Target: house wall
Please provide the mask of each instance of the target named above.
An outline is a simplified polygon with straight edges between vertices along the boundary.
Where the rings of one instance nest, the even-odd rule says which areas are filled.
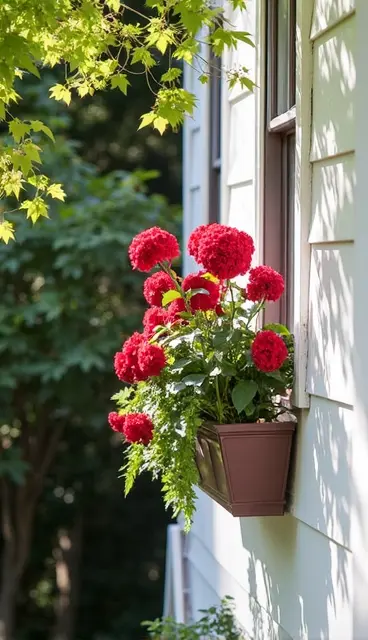
[[[363,476],[364,460],[360,454],[359,476],[352,464],[363,450],[367,453],[368,409],[362,382],[363,361],[358,371],[354,349],[353,284],[359,277],[360,293],[364,288],[358,264],[368,262],[365,244],[361,239],[358,256],[355,247],[356,175],[355,151],[357,24],[365,17],[368,28],[367,0],[358,0],[357,11],[352,0],[297,0],[297,140],[295,213],[295,333],[297,341],[297,375],[295,399],[299,419],[293,474],[290,514],[281,517],[236,519],[198,490],[197,511],[189,540],[190,583],[193,609],[206,608],[227,593],[235,598],[237,616],[250,637],[256,640],[362,640],[368,638],[367,609],[367,571],[354,562],[352,549],[362,561],[368,558],[368,541],[362,532],[365,512],[356,502],[367,497]],[[263,39],[264,0],[249,0],[247,13],[228,16],[239,28],[255,33],[257,50],[242,45],[223,62],[229,66],[240,64],[250,68],[260,88],[253,94],[236,89],[229,93],[224,87],[223,110],[222,221],[248,231],[262,247],[262,187]],[[186,146],[185,203],[186,233],[206,219],[206,166],[203,162],[208,131],[200,126],[196,129],[198,158],[194,160],[194,147]],[[189,157],[197,163],[197,206],[190,205]],[[208,100],[201,86],[200,111],[203,125],[208,109]],[[359,326],[363,352],[368,356],[368,340],[364,341],[362,313]],[[354,407],[360,405],[361,429],[357,427]],[[358,218],[368,237],[367,216]],[[186,140],[195,125],[192,121],[186,125]],[[365,588],[365,597],[355,595],[358,587]],[[363,174],[366,135],[360,166]],[[257,260],[263,260],[259,250]]]

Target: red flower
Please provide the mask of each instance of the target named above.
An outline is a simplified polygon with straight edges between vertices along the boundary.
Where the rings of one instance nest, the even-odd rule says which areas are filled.
[[[188,247],[188,252],[198,263],[199,261],[198,251],[199,243],[204,235],[208,230],[208,229],[220,226],[218,223],[211,223],[213,224],[200,225],[190,234],[187,247]]]
[[[251,353],[254,364],[260,370],[266,372],[271,372],[280,368],[288,356],[288,350],[282,338],[274,332],[270,330],[259,331],[254,340],[251,349]]]
[[[225,313],[221,305],[222,304],[217,304],[215,310],[215,311],[218,316],[222,316],[226,314]]]
[[[116,353],[114,361],[115,371],[118,378],[124,382],[133,383],[145,379],[138,364],[138,354],[140,346],[146,341],[145,335],[136,332],[124,343],[122,351]]]
[[[163,294],[169,290],[174,288],[174,284],[172,278],[164,272],[160,271],[155,273],[146,279],[143,290],[144,296],[146,300],[149,305],[158,307],[162,306],[162,298]]]
[[[133,240],[129,248],[129,255],[133,268],[145,272],[149,271],[160,262],[167,261],[171,262],[172,260],[180,255],[180,251],[178,242],[174,235],[158,227],[152,227],[138,234]]]
[[[116,412],[110,412],[108,416],[108,421],[112,429],[117,432],[122,433],[124,432],[125,418],[125,416],[121,415],[120,415]]]
[[[190,307],[193,312],[200,310],[205,311],[215,309],[219,300],[219,284],[211,281],[203,277],[204,272],[198,272],[200,273],[189,274],[183,281],[183,287],[184,291],[199,289],[204,289],[208,291],[208,294],[196,293],[190,300]]]
[[[138,364],[144,380],[150,377],[159,375],[166,364],[166,357],[164,351],[160,346],[147,343],[140,347],[138,355]]]
[[[173,301],[173,302],[169,304],[167,309],[168,313],[168,320],[171,322],[184,321],[179,316],[180,313],[186,311],[186,307],[183,298],[178,298]]]
[[[145,313],[143,318],[144,334],[147,338],[151,338],[155,332],[155,328],[160,325],[165,325],[169,320],[168,314],[167,310],[160,307],[152,307],[147,309]]]
[[[127,441],[131,443],[143,443],[145,446],[149,443],[153,436],[153,424],[150,418],[146,414],[140,413],[134,414],[127,414],[123,417],[125,418],[124,435]]]
[[[278,300],[284,291],[284,280],[281,274],[280,274],[268,266],[259,266],[250,270],[249,275],[249,280],[246,291],[246,296],[248,300],[255,302],[263,300],[272,301]]]
[[[210,225],[199,240],[197,253],[198,257],[198,261],[202,264],[204,268],[221,279],[230,279],[239,275],[243,275],[249,270],[254,250],[254,244],[252,238],[246,233],[237,229],[224,225],[215,224]]]

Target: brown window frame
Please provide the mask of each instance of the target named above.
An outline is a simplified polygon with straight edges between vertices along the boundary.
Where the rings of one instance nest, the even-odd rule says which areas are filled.
[[[208,220],[210,223],[215,222],[220,222],[221,212],[221,110],[221,93],[222,89],[221,70],[221,58],[215,56],[211,48],[210,54],[209,67],[210,72],[209,79],[209,205]]]
[[[295,98],[295,42],[296,20],[296,0],[288,0],[289,15],[287,51],[287,68],[282,70],[286,74],[287,82],[286,109],[282,112],[278,112],[278,83],[280,70],[278,66],[278,19],[279,3],[286,0],[268,0],[266,7],[266,82],[264,156],[264,242],[263,247],[264,263],[279,271],[285,277],[285,293],[279,301],[267,307],[265,314],[265,322],[279,322],[292,326],[293,274],[293,248],[295,169],[295,139],[296,121]]]

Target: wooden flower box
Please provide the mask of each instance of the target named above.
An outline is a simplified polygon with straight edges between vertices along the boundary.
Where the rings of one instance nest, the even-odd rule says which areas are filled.
[[[196,462],[200,477],[199,487],[234,516],[242,517],[253,516],[269,516],[284,515],[286,487],[289,468],[292,442],[296,422],[273,422],[271,423],[233,424],[222,425],[208,424],[201,425],[197,435],[196,450]]]

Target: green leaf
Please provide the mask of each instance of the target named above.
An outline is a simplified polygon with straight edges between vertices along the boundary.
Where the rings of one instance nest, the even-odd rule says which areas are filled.
[[[214,347],[218,348],[219,347],[223,346],[224,344],[228,343],[229,339],[229,331],[227,330],[222,330],[224,331],[219,331],[214,335],[213,342]]]
[[[14,226],[13,224],[6,221],[3,221],[0,225],[0,238],[6,245],[11,240],[15,240],[14,231]]]
[[[24,136],[30,132],[31,126],[21,121],[17,118],[14,118],[9,124],[9,131],[13,137],[15,142],[19,142]]]
[[[58,101],[62,101],[69,105],[71,101],[71,92],[66,86],[59,84],[57,84],[50,88],[50,96],[56,100]]]
[[[267,377],[280,382],[284,382],[284,379],[282,375],[279,370],[278,370],[268,373],[263,374]]]
[[[147,126],[151,125],[154,121],[156,117],[156,114],[153,112],[148,112],[150,113],[143,114],[141,117],[141,122],[138,129],[139,130]]]
[[[45,125],[42,121],[36,120],[34,121],[30,121],[30,126],[33,131],[37,132],[41,131],[47,135],[54,143],[55,141],[54,135],[53,133],[49,127]]]
[[[166,82],[172,82],[179,78],[182,74],[182,70],[175,67],[174,67],[165,72],[161,77],[161,81],[165,83]]]
[[[32,200],[26,200],[20,205],[20,209],[25,209],[27,212],[27,219],[30,218],[34,225],[38,218],[42,216],[48,218],[48,208],[46,204],[42,198],[39,196]]]
[[[44,191],[47,187],[49,182],[49,180],[46,175],[38,174],[39,175],[34,174],[27,178],[27,182],[33,186],[34,186],[39,189]]]
[[[40,152],[41,151],[40,147],[28,140],[22,145],[22,150],[23,152],[27,157],[29,161],[41,164]]]
[[[128,79],[126,74],[117,74],[113,76],[112,76],[110,80],[111,86],[112,89],[117,88],[125,95],[127,95],[127,90],[130,83]]]
[[[4,186],[4,191],[7,196],[14,194],[17,199],[19,199],[20,191],[22,187],[22,176],[21,172],[17,171],[11,171],[6,174],[6,180]]]
[[[237,371],[235,366],[231,363],[225,360],[221,360],[220,367],[221,365],[221,371],[224,376],[228,376],[231,377],[236,375]]]
[[[199,289],[189,289],[187,293],[188,293],[188,297],[189,299],[198,294],[209,295],[209,291],[207,289],[201,288],[197,288]]]
[[[206,374],[202,374],[198,373],[199,374],[191,374],[186,376],[182,379],[182,383],[184,383],[186,387],[187,386],[201,386],[204,381],[207,378]]]
[[[281,324],[277,323],[269,323],[262,328],[262,330],[271,330],[281,335],[290,336],[290,332],[287,327]]]
[[[170,370],[173,371],[179,371],[181,370],[189,364],[193,362],[194,361],[190,358],[184,358],[177,360],[174,364],[170,366]]]
[[[168,291],[163,294],[162,301],[162,306],[166,306],[167,305],[176,299],[182,298],[181,297],[181,295],[179,291],[173,289]]]
[[[169,120],[160,116],[156,116],[153,122],[153,127],[159,131],[162,136],[164,133],[169,123]]]
[[[256,382],[252,380],[244,380],[237,383],[232,392],[232,400],[235,408],[239,414],[248,406],[253,399],[258,390],[258,386]]]
[[[52,198],[57,199],[63,201],[65,200],[66,195],[63,189],[61,184],[57,183],[53,183],[48,187],[47,191],[47,195],[50,195]]]

